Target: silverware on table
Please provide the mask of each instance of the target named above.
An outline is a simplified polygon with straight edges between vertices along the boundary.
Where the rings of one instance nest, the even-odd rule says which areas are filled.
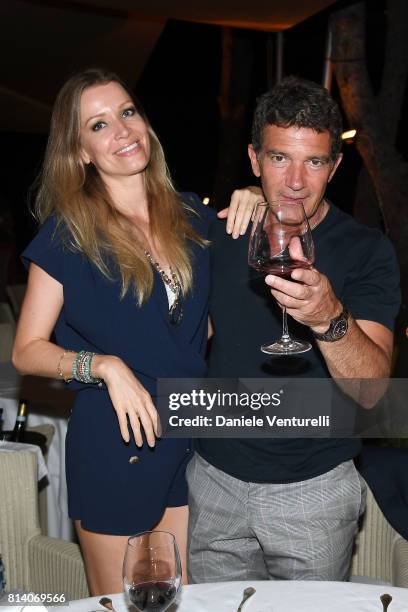
[[[383,607],[383,612],[387,612],[388,607],[392,600],[392,596],[388,594],[384,594],[380,596],[380,599],[382,603]]]
[[[102,597],[99,601],[100,606],[101,605],[112,612],[115,612],[112,601],[110,598],[106,597]]]
[[[237,610],[237,612],[242,612],[245,602],[256,592],[255,588],[251,587],[247,587],[244,591],[242,600]]]

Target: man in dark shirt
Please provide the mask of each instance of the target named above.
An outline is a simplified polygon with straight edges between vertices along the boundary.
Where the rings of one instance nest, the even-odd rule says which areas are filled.
[[[266,359],[259,349],[260,345],[280,335],[281,307],[287,308],[291,333],[312,342],[312,350],[303,355],[298,372],[293,361],[292,376],[346,378],[387,378],[390,372],[394,320],[399,307],[399,273],[393,249],[387,238],[377,231],[362,226],[325,199],[325,191],[341,160],[341,117],[337,106],[326,90],[311,82],[290,76],[259,99],[255,112],[249,156],[254,174],[260,177],[266,200],[302,201],[313,232],[317,261],[312,269],[295,269],[289,280],[270,275],[265,278],[271,291],[265,291],[264,279],[257,279],[247,265],[248,236],[235,240],[226,237],[223,223],[216,223],[213,230],[213,256],[211,312],[215,331],[209,365],[209,376],[223,378],[280,376],[279,363]],[[190,494],[189,557],[190,580],[196,582],[259,579],[347,580],[358,519],[364,508],[365,486],[352,461],[360,451],[359,439],[315,439],[200,439],[187,471]]]

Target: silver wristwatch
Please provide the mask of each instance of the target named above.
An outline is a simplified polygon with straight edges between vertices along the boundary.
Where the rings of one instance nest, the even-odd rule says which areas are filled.
[[[344,337],[348,330],[348,320],[350,315],[347,309],[344,308],[340,315],[334,318],[330,322],[329,329],[324,333],[317,333],[312,330],[313,335],[317,340],[327,342],[334,342],[339,340]]]

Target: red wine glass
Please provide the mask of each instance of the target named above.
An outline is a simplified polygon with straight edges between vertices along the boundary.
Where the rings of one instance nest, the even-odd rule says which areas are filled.
[[[314,248],[312,236],[307,217],[302,202],[277,201],[272,203],[264,202],[258,204],[255,212],[249,246],[248,259],[248,264],[260,272],[277,275],[290,280],[291,271],[298,268],[310,268],[314,261]],[[261,350],[265,353],[275,355],[290,355],[302,353],[311,349],[311,343],[293,338],[288,333],[286,308],[283,308],[282,323],[283,329],[281,338],[271,344],[262,345]]]
[[[174,536],[170,533],[162,531],[148,531],[129,538],[125,555],[123,569],[123,577],[124,589],[130,603],[140,612],[163,612],[172,604],[176,597],[181,581],[181,563],[178,548]]]

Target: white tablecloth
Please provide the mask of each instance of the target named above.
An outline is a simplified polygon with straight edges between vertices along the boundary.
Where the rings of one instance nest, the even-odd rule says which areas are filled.
[[[73,525],[68,516],[65,470],[65,439],[67,427],[67,421],[73,401],[73,394],[67,390],[61,381],[28,376],[20,377],[10,363],[0,363],[0,405],[3,409],[4,429],[8,430],[13,428],[17,412],[18,398],[25,398],[29,400],[29,408],[27,422],[28,427],[47,423],[53,425],[55,430],[54,437],[48,452],[48,473],[49,483],[47,494],[48,536],[72,540],[74,535]]]
[[[245,587],[252,586],[257,590],[245,605],[243,612],[382,612],[380,594],[387,593],[392,595],[393,599],[388,612],[408,612],[408,589],[351,583],[301,581],[272,581],[254,582],[233,582],[192,585],[182,588],[179,595],[179,603],[170,608],[168,612],[236,612]],[[100,596],[71,602],[70,607],[58,607],[58,612],[88,612],[105,609],[99,604]],[[123,593],[111,596],[115,612],[129,612]]]
[[[45,462],[41,449],[37,446],[31,444],[19,443],[7,441],[0,440],[0,452],[12,452],[24,450],[28,450],[35,453],[37,456],[38,480],[39,482],[43,478],[48,475],[48,471]]]

